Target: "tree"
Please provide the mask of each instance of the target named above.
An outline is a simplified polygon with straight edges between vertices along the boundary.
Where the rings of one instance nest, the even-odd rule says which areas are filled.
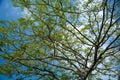
[[[112,46],[116,41],[120,39],[120,34],[117,28],[119,27],[118,22],[120,18],[115,19],[116,15],[114,15],[117,1],[115,0],[110,4],[108,2],[109,0],[82,0],[84,1],[78,0],[22,0],[13,0],[15,6],[18,6],[22,8],[27,10],[28,14],[27,14],[16,22],[12,21],[6,22],[1,21],[0,34],[0,46],[1,52],[0,57],[7,60],[6,64],[0,66],[1,69],[0,74],[10,75],[15,74],[19,76],[21,75],[25,78],[27,77],[31,77],[31,75],[37,79],[50,80],[84,80],[88,79],[90,80],[94,77],[96,79],[100,79],[98,75],[109,75],[110,72],[116,74],[116,71],[110,67],[115,63],[109,60],[113,56],[119,55],[119,50],[115,48],[117,48],[120,44],[115,45],[117,46]]]

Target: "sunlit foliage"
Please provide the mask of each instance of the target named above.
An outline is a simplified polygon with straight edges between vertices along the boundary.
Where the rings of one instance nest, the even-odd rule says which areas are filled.
[[[20,19],[16,22],[12,21],[7,22],[1,21],[0,28],[0,58],[7,60],[5,64],[0,65],[0,73],[8,76],[14,74],[19,75],[17,76],[23,75],[24,78],[33,76],[39,80],[85,80],[87,79],[91,80],[93,78],[97,80],[101,78],[97,75],[109,75],[110,73],[114,73],[113,78],[115,74],[116,76],[116,71],[112,67],[114,63],[108,59],[112,58],[118,58],[119,51],[117,48],[120,44],[113,46],[113,43],[120,39],[120,33],[118,29],[119,27],[118,22],[120,18],[115,19],[116,15],[114,15],[117,1],[113,1],[111,5],[109,5],[108,0],[51,0],[13,0],[14,5],[20,7],[27,12],[24,17]]]

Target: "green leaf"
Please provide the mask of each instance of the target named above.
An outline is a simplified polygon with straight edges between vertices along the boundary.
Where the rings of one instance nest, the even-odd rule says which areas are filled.
[[[91,25],[89,24],[87,25],[83,28],[81,30],[83,33],[85,30],[89,30],[91,27]]]

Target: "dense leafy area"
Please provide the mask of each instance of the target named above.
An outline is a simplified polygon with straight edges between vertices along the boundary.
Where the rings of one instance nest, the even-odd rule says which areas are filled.
[[[108,0],[103,0],[105,1],[99,0],[62,0],[13,0],[14,5],[22,8],[27,10],[28,14],[25,14],[23,18],[19,19],[17,22],[13,21],[0,21],[0,58],[7,60],[5,64],[0,65],[0,73],[9,76],[15,74],[19,76],[22,75],[24,78],[33,76],[37,79],[44,80],[83,80],[90,79],[88,80],[95,79],[100,79],[98,75],[110,75],[108,74],[113,73],[116,75],[117,72],[112,68],[114,62],[110,61],[110,59],[119,59],[120,54],[118,48],[120,44],[112,45],[120,39],[119,26],[118,22],[120,18],[116,19],[116,15],[114,15],[116,7],[117,1],[113,1],[109,6]]]

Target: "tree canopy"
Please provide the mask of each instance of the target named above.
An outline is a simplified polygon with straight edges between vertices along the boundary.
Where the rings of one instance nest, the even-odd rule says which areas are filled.
[[[22,75],[22,78],[26,78],[33,77],[37,80],[86,80],[86,79],[90,80],[95,79],[99,80],[102,78],[97,75],[107,75],[112,74],[112,77],[116,76],[117,72],[113,67],[115,62],[111,61],[111,59],[115,59],[119,60],[120,55],[118,47],[120,47],[120,44],[112,45],[116,42],[120,40],[120,32],[119,27],[120,29],[119,23],[120,17],[116,17],[116,9],[118,5],[118,0],[12,0],[15,6],[21,7],[22,10],[26,9],[27,13],[21,18],[17,21],[0,21],[0,58],[7,60],[5,64],[0,65],[0,73],[5,75],[10,76],[14,74],[18,76],[18,77]],[[111,1],[111,3],[108,2]]]

